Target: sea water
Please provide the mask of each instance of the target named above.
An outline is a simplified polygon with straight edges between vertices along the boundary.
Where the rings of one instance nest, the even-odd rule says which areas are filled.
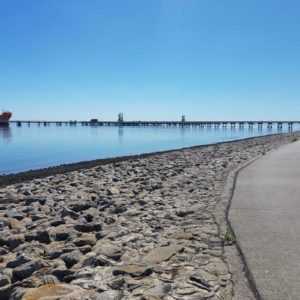
[[[255,127],[250,130],[246,125],[244,129],[237,128],[233,129],[229,127],[227,129],[223,128],[177,127],[160,127],[162,126],[148,127],[86,126],[79,125],[73,126],[67,125],[57,126],[53,124],[46,126],[39,126],[35,124],[28,125],[24,124],[20,127],[11,123],[9,127],[0,127],[0,174],[6,174],[13,173],[63,164],[98,159],[153,152],[207,144],[275,133],[277,133],[277,127],[274,126],[273,130],[267,129],[259,129]],[[283,127],[283,131],[288,130]]]

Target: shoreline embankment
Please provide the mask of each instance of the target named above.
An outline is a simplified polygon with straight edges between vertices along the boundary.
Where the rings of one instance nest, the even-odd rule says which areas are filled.
[[[156,153],[82,163],[1,177],[0,204],[0,299],[25,300],[38,298],[42,300],[50,295],[65,299],[130,299],[134,300],[173,299],[191,300],[196,299],[234,299],[238,283],[226,249],[234,247],[234,241],[227,230],[226,211],[230,199],[223,197],[229,175],[248,162],[298,138],[299,133],[272,135]]]

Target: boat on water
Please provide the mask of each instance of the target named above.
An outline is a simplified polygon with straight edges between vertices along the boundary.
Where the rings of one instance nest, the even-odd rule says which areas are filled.
[[[0,125],[8,125],[10,118],[12,117],[12,113],[7,111],[6,111],[1,114],[0,115]]]

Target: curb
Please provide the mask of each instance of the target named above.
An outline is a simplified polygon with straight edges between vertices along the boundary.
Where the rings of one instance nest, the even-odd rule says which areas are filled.
[[[222,198],[227,199],[227,205],[225,213],[225,219],[228,227],[233,234],[235,239],[235,246],[239,254],[242,263],[244,267],[244,272],[248,282],[250,290],[251,290],[254,296],[258,300],[263,300],[257,288],[254,277],[248,265],[247,260],[237,239],[235,234],[234,229],[230,221],[229,214],[232,202],[233,197],[235,192],[237,181],[238,176],[242,170],[249,166],[264,156],[265,155],[259,155],[236,169],[230,172],[227,179],[224,192]],[[273,152],[272,150],[267,153]]]

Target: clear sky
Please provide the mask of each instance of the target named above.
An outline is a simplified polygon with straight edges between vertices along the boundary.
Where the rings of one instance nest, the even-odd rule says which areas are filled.
[[[188,120],[245,119],[300,119],[300,0],[106,0],[0,0],[0,108],[13,111],[15,119],[85,119],[95,118],[116,120],[118,112],[123,112],[126,120],[165,119],[178,120],[183,113]]]

